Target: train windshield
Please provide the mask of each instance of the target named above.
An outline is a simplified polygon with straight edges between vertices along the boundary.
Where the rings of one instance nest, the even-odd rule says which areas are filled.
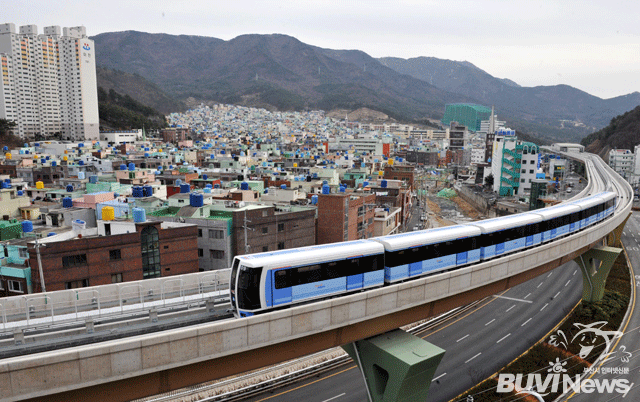
[[[238,308],[245,310],[255,310],[260,309],[261,305],[260,300],[260,280],[262,271],[262,267],[257,268],[253,268],[242,266],[239,267],[238,274],[238,283],[237,292]]]

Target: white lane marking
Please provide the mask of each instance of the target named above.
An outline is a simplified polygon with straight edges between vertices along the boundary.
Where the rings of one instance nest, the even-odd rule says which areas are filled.
[[[528,293],[524,298],[525,299],[527,299],[531,294],[532,293]]]
[[[444,373],[439,376],[433,379],[432,382],[437,380],[446,375],[448,373]]]
[[[469,334],[468,334],[463,337],[457,340],[456,343],[461,341],[463,340],[469,336]]]
[[[528,303],[532,303],[532,301],[520,299],[507,297],[503,296],[498,296],[494,295],[495,298],[499,298],[509,300],[523,302]]]
[[[552,273],[551,271],[547,277],[548,278],[552,275],[553,271]]]
[[[481,352],[477,354],[471,358],[466,361],[465,360],[465,364],[469,362],[474,359],[480,355],[481,355]]]
[[[342,393],[342,394],[335,396],[331,398],[327,399],[321,402],[328,402],[336,399],[340,397],[345,395],[347,393]]]
[[[571,275],[575,275],[577,272],[577,270],[574,270],[573,274]]]
[[[512,306],[508,309],[505,311],[507,312],[514,308],[515,307],[517,306],[515,305]]]
[[[565,287],[568,286],[571,281],[572,280],[568,280],[565,285]]]
[[[542,282],[536,287],[538,288],[543,285],[543,282]]]
[[[496,343],[499,343],[503,340],[510,336],[510,333],[508,334],[502,338],[497,341]]]
[[[548,306],[548,303],[547,303],[539,310],[542,311]]]
[[[486,323],[485,326],[487,326],[491,324],[491,323],[495,321],[495,319],[492,319],[492,320]]]
[[[524,322],[521,326],[524,326],[525,325],[533,319],[531,318],[528,319],[528,320]]]
[[[561,292],[560,291],[557,293],[556,294],[553,298],[554,300]]]

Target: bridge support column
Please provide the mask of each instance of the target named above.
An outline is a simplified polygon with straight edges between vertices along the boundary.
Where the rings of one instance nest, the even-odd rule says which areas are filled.
[[[573,260],[580,266],[583,278],[583,300],[590,302],[601,301],[604,295],[606,280],[609,274],[610,270],[622,249],[608,246],[597,246],[578,257]]]
[[[398,329],[386,333],[349,344],[342,347],[354,360],[358,365],[363,375],[369,398],[371,402],[393,401],[422,401],[426,400],[428,390],[437,367],[444,355],[444,350],[402,330]]]
[[[631,213],[629,213],[629,214],[621,224],[617,227],[612,232],[608,234],[607,239],[607,245],[614,247],[622,247],[621,243],[621,239],[622,233],[627,221],[631,215]]]

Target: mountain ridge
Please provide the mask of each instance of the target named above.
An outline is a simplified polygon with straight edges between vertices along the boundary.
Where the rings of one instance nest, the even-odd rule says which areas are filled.
[[[376,59],[362,51],[326,49],[304,43],[293,37],[281,34],[264,35],[256,34],[241,35],[228,41],[203,36],[151,34],[135,31],[94,35],[97,65],[137,74],[149,80],[171,96],[183,100],[190,97],[202,100],[292,110],[311,108],[333,109],[348,108],[352,110],[364,107],[380,111],[399,121],[416,122],[442,118],[445,104],[465,102],[496,106],[498,115],[514,128],[548,140],[575,141],[603,126],[613,117],[640,104],[640,94],[632,93],[606,101],[569,86],[555,86],[521,87],[512,80],[496,78],[469,62],[458,62],[425,57],[410,59],[388,58]]]

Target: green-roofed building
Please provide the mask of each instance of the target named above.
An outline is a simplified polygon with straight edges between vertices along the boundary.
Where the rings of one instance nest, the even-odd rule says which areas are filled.
[[[445,111],[442,121],[443,125],[449,126],[452,121],[455,121],[462,125],[466,126],[470,131],[479,131],[481,127],[481,120],[488,120],[491,115],[491,108],[480,105],[460,103],[458,104],[446,104]]]

